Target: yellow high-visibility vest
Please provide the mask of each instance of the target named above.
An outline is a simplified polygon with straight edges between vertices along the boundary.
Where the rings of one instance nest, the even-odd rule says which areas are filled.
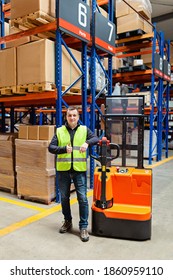
[[[76,171],[86,171],[87,169],[87,163],[86,152],[80,152],[79,150],[82,144],[86,143],[87,131],[87,127],[85,126],[80,125],[77,129],[74,136],[73,143],[73,152],[72,150],[73,156],[73,169]],[[56,167],[57,171],[67,171],[71,169],[71,161],[72,155],[68,153],[63,153],[65,154],[58,154],[57,156]],[[62,126],[63,127],[57,128],[56,133],[58,140],[58,146],[62,146],[60,147],[67,146],[70,142],[70,135],[66,127]]]

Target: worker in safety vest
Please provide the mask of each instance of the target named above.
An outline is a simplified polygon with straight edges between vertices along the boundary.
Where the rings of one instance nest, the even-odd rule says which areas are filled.
[[[60,233],[64,233],[68,231],[72,228],[72,218],[70,206],[70,194],[71,182],[73,181],[77,195],[78,202],[79,206],[79,210],[80,222],[79,220],[80,237],[82,241],[89,241],[89,236],[87,228],[88,226],[88,222],[89,208],[87,196],[87,178],[86,174],[87,168],[87,150],[89,146],[92,146],[97,144],[99,140],[97,136],[88,128],[86,126],[79,123],[79,113],[77,107],[68,107],[66,115],[66,121],[65,125],[56,129],[56,133],[52,139],[48,149],[49,149],[49,152],[57,155],[56,165],[58,180],[58,184],[61,197],[62,212],[64,216],[64,223],[60,229]]]

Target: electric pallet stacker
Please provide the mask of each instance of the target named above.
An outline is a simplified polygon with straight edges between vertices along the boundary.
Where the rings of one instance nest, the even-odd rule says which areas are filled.
[[[151,238],[152,203],[152,170],[143,168],[143,150],[144,128],[144,96],[108,96],[106,99],[106,112],[105,116],[106,122],[106,127],[105,131],[107,137],[103,137],[99,144],[100,148],[99,157],[91,156],[95,159],[99,161],[101,166],[96,166],[94,174],[94,185],[92,209],[92,233],[99,236],[137,240],[146,240]],[[126,164],[127,154],[129,150],[137,152],[137,166],[128,167]],[[134,145],[127,140],[131,132],[129,132],[130,124],[137,127],[137,143]],[[112,141],[117,126],[121,124],[122,138],[119,145],[111,143],[108,138]],[[109,166],[111,161],[119,157],[119,150],[121,151],[122,161],[122,166]],[[112,150],[116,150],[116,154],[112,155]]]

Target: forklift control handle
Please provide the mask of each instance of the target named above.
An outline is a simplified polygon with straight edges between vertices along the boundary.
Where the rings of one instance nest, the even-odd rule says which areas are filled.
[[[100,139],[98,143],[98,144],[101,148],[100,151],[100,155],[98,157],[91,155],[90,156],[101,163],[102,164],[104,165],[113,160],[119,157],[120,149],[119,145],[114,143],[110,143],[110,142],[106,137],[102,137],[101,141]],[[107,156],[108,152],[107,151],[108,146],[112,151],[113,149],[117,150],[117,154],[114,156]]]

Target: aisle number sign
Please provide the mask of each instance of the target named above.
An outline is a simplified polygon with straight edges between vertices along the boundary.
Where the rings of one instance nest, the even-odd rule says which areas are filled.
[[[155,65],[154,70],[155,75],[156,75],[164,80],[168,81],[169,83],[171,80],[171,66],[169,62],[161,57],[158,53],[155,53],[154,57],[154,61]]]
[[[167,81],[168,82],[172,81],[171,80],[171,67],[170,63],[166,60],[163,60],[163,79]]]
[[[154,56],[154,61],[155,65],[154,70],[155,75],[161,78],[163,78],[163,60],[161,56],[157,53],[155,53]]]
[[[115,24],[106,18],[100,13],[96,11],[95,14],[95,43],[96,47],[113,55],[115,55]]]
[[[88,42],[90,41],[90,8],[85,2],[78,0],[68,1],[70,0],[59,0],[59,6],[58,4],[59,10],[59,15],[58,19],[59,23],[59,29],[62,30],[71,35],[78,38],[83,41]]]

